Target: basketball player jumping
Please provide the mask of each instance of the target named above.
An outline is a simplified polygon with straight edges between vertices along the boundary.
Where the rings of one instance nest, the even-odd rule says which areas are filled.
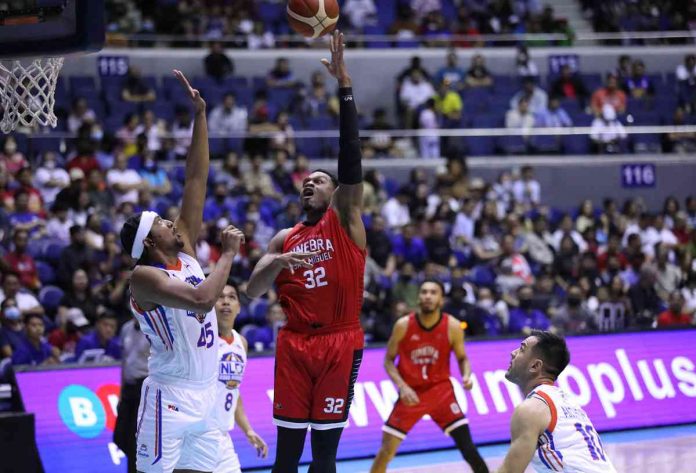
[[[471,366],[465,350],[464,333],[457,319],[441,311],[444,300],[444,289],[441,282],[434,280],[425,280],[419,288],[419,311],[397,320],[389,340],[385,360],[386,371],[399,390],[399,398],[383,429],[382,445],[371,468],[371,473],[384,473],[390,460],[395,456],[398,447],[410,430],[427,413],[446,434],[451,436],[460,451],[475,473],[488,473],[488,469],[472,441],[467,419],[458,404],[450,377],[450,353],[454,351],[462,376],[463,387],[468,390],[472,389]],[[394,364],[398,355],[398,365]]]
[[[273,473],[295,473],[302,453],[307,429],[311,425],[312,462],[310,473],[335,473],[335,458],[342,430],[346,423],[353,394],[353,387],[361,361],[364,339],[359,320],[359,315],[362,303],[366,237],[361,217],[362,195],[362,171],[357,112],[351,87],[352,83],[343,59],[344,48],[343,35],[336,31],[331,39],[331,61],[322,60],[330,74],[338,80],[340,108],[340,145],[338,161],[338,180],[324,170],[313,171],[303,182],[301,198],[306,220],[292,228],[282,230],[270,242],[268,252],[255,267],[248,284],[247,293],[254,298],[262,295],[276,283],[281,305],[289,322],[279,333],[276,345],[275,388],[273,417],[278,430],[277,450]]]
[[[516,407],[511,422],[511,446],[498,473],[523,473],[530,463],[536,472],[617,473],[604,450],[602,443],[587,414],[573,398],[553,384],[569,362],[570,355],[564,339],[548,331],[534,331],[511,354],[512,359],[505,377],[520,387],[526,397],[524,401]]]
[[[149,375],[142,386],[137,427],[137,469],[142,473],[158,472],[212,472],[217,463],[220,432],[212,420],[216,391],[217,357],[217,322],[214,306],[226,283],[234,259],[244,238],[242,232],[230,226],[221,233],[222,254],[213,272],[206,279],[195,257],[194,247],[201,224],[209,165],[205,103],[198,91],[192,88],[181,72],[173,71],[194,104],[195,114],[192,142],[186,162],[185,183],[180,215],[175,222],[163,219],[154,212],[147,211],[128,218],[121,231],[121,240],[124,248],[137,262],[131,278],[131,309],[151,344]]]
[[[252,428],[244,410],[239,388],[246,368],[248,344],[246,339],[233,329],[234,323],[240,311],[239,291],[236,285],[228,283],[225,287],[215,307],[218,323],[219,336],[218,343],[218,357],[219,363],[216,408],[215,418],[221,431],[221,439],[218,463],[213,473],[241,473],[241,466],[228,431],[235,427],[235,421],[244,433],[251,445],[257,449],[258,455],[265,458],[269,449],[264,441]]]

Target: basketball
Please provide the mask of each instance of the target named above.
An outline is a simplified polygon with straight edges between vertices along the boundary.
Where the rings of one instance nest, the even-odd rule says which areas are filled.
[[[335,29],[339,15],[339,8],[337,0],[288,0],[287,13],[289,23],[293,30],[304,37],[311,38],[317,38],[323,36]]]

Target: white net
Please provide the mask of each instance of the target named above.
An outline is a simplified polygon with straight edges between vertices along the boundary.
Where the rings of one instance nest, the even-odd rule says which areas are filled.
[[[64,57],[46,57],[27,60],[12,60],[0,62],[0,106],[2,110],[2,118],[0,122],[0,132],[9,133],[19,126],[33,128],[37,125],[56,127],[57,119],[54,111],[55,99],[54,95],[58,76],[63,65]]]

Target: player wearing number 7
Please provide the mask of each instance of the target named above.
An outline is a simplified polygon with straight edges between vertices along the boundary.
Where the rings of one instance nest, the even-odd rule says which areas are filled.
[[[588,416],[575,399],[553,384],[569,363],[570,355],[564,338],[547,331],[534,331],[511,354],[511,359],[506,378],[520,387],[526,397],[516,408],[511,421],[511,446],[498,473],[523,473],[530,463],[536,472],[616,473]]]
[[[198,91],[192,88],[181,72],[173,71],[196,109],[192,140],[186,164],[184,189],[180,215],[174,222],[163,219],[154,212],[143,212],[128,219],[122,228],[120,236],[123,247],[137,262],[131,277],[131,308],[151,346],[148,364],[149,374],[142,387],[137,424],[137,470],[143,473],[184,473],[211,472],[217,464],[220,432],[213,421],[216,394],[217,356],[217,322],[214,306],[225,286],[234,259],[244,238],[242,232],[232,226],[225,229],[221,233],[222,253],[213,272],[206,278],[195,256],[194,246],[201,226],[209,164],[205,103]]]
[[[288,319],[287,325],[280,330],[276,344],[276,357],[273,414],[278,433],[274,473],[296,473],[308,427],[312,427],[311,436],[313,461],[309,470],[313,473],[335,473],[335,458],[342,430],[345,425],[361,360],[364,339],[359,320],[362,302],[366,239],[361,213],[363,191],[360,141],[358,133],[358,119],[350,78],[343,60],[343,35],[336,31],[331,40],[331,61],[322,60],[329,73],[338,80],[340,108],[340,135],[337,179],[327,171],[319,170],[313,172],[304,181],[300,199],[307,219],[290,229],[281,230],[270,242],[268,252],[257,264],[248,283],[247,292],[252,298],[260,296],[276,284],[280,303]]]
[[[399,389],[399,397],[383,429],[382,445],[371,468],[370,473],[384,473],[390,460],[394,457],[399,446],[413,426],[424,416],[429,415],[447,435],[451,436],[460,451],[475,473],[488,473],[488,469],[472,441],[467,419],[458,404],[450,376],[450,353],[454,353],[462,375],[462,386],[469,391],[472,387],[471,366],[464,347],[464,333],[459,321],[450,315],[441,312],[444,299],[444,287],[440,281],[429,279],[421,284],[418,298],[419,310],[398,320],[395,325],[389,341],[385,358],[385,367],[388,374]],[[398,356],[398,366],[394,362]]]

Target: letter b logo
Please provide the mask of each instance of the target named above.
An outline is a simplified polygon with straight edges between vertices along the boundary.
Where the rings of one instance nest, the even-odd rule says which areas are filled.
[[[83,386],[77,385],[70,385],[63,389],[59,397],[58,405],[61,418],[67,427],[74,433],[83,438],[94,438],[100,435],[105,427],[106,419],[106,415],[102,403],[95,393]]]

